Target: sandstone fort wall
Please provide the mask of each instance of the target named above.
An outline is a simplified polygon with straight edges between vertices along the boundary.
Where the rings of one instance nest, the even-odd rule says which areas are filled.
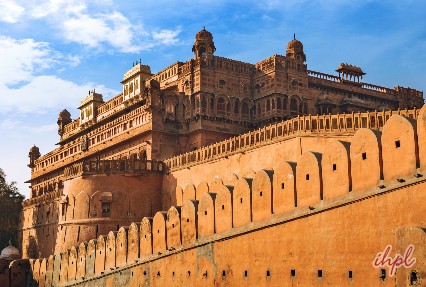
[[[247,161],[237,159],[236,145],[227,152],[225,147],[222,160],[205,158],[194,160],[187,154],[176,160],[163,184],[175,180],[176,194],[173,200],[178,204],[116,231],[103,235],[45,259],[30,260],[33,276],[40,286],[248,286],[258,285],[279,286],[365,286],[366,282],[373,286],[406,286],[412,271],[416,273],[418,280],[425,280],[425,231],[420,227],[425,227],[426,199],[424,174],[425,170],[426,108],[422,108],[416,121],[401,115],[393,115],[386,123],[381,131],[361,128],[353,136],[345,135],[334,138],[292,138],[284,143],[260,146]],[[372,262],[376,254],[389,244],[402,254],[409,243],[416,244],[415,256],[419,264],[410,269],[398,271],[394,281],[389,275],[383,279],[381,270],[373,268]],[[237,161],[240,168],[231,177],[232,167]],[[256,170],[244,170],[245,165],[251,168]]]

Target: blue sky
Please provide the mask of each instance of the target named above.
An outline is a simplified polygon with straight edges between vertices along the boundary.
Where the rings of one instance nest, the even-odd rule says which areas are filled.
[[[192,57],[192,46],[195,34],[204,26],[213,33],[218,55],[251,63],[255,63],[274,54],[285,54],[286,43],[295,35],[303,42],[309,69],[332,74],[342,61],[361,66],[366,73],[365,82],[390,87],[400,85],[426,90],[426,24],[425,15],[426,1],[394,0],[381,1],[363,0],[296,0],[234,1],[212,0],[151,1],[65,0],[0,0],[0,167],[4,169],[9,179],[17,181],[21,192],[28,197],[28,185],[22,182],[30,178],[30,170],[27,166],[29,148],[34,144],[39,145],[42,155],[52,150],[59,139],[56,122],[59,111],[67,107],[75,119],[78,114],[77,107],[89,90],[94,88],[108,99],[117,94],[121,89],[120,81],[125,71],[132,67],[132,62],[140,59],[151,68],[152,72],[157,72],[177,61],[186,61]]]

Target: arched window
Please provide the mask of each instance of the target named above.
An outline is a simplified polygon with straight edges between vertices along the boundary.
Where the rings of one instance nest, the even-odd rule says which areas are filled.
[[[281,98],[279,96],[277,99],[277,109],[281,110],[282,108],[281,102]]]
[[[202,109],[206,109],[207,103],[205,98],[203,96],[201,99],[201,105]]]
[[[198,54],[199,57],[205,57],[206,55],[206,49],[203,45],[202,47],[200,47]]]
[[[290,110],[294,112],[297,112],[298,110],[297,103],[296,99],[292,98],[294,99],[291,99],[290,104]]]
[[[217,102],[217,112],[220,113],[224,113],[225,111],[225,100],[223,98],[219,98]]]
[[[239,114],[239,102],[237,99],[234,104],[234,114]]]
[[[275,99],[272,99],[272,109],[275,109]]]
[[[210,108],[211,112],[214,112],[214,104],[215,106],[214,102],[214,98],[212,96],[210,99]]]
[[[266,103],[266,111],[270,111],[271,105],[270,99],[268,99]]]
[[[303,106],[303,110],[304,114],[308,114],[308,107],[307,103],[304,103]]]
[[[249,115],[249,109],[248,104],[247,102],[243,102],[242,107],[242,114],[245,115]]]

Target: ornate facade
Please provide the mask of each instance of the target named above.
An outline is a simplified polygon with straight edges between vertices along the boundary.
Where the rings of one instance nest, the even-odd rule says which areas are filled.
[[[423,92],[398,86],[392,89],[364,83],[362,68],[342,63],[333,75],[308,70],[303,45],[296,37],[288,43],[285,55],[274,55],[255,64],[246,63],[217,56],[212,34],[204,29],[197,33],[193,47],[194,57],[185,63],[177,62],[153,75],[149,67],[137,61],[123,76],[123,92],[106,102],[97,91],[90,91],[80,104],[80,116],[73,121],[67,109],[62,111],[58,118],[59,147],[41,157],[38,147],[32,147],[29,154],[31,174],[31,197],[23,203],[21,223],[22,254],[24,258],[39,258],[64,252],[76,245],[115,231],[146,218],[157,217],[160,211],[169,209],[172,205],[185,206],[185,200],[195,200],[201,206],[204,199],[195,195],[201,190],[236,186],[241,178],[255,178],[259,169],[265,169],[265,174],[272,178],[274,167],[282,160],[299,162],[298,166],[312,166],[316,155],[302,156],[306,151],[325,152],[327,145],[337,140],[351,143],[355,132],[361,128],[375,129],[379,132],[392,114],[418,119],[418,108],[423,106]],[[374,185],[378,186],[383,177],[375,178],[370,182],[352,182],[349,175],[348,190],[362,190]],[[265,205],[265,209],[251,219],[260,222],[267,219],[272,210],[291,211],[282,206],[275,208]],[[302,205],[310,208],[318,199],[309,199],[309,192],[300,186]],[[219,174],[221,178],[201,187],[202,176],[212,179]],[[321,166],[317,179],[323,201]],[[213,232],[227,231],[219,223]],[[237,220],[234,214],[222,220]],[[281,150],[264,148],[270,145]],[[286,144],[280,145],[280,136]]]

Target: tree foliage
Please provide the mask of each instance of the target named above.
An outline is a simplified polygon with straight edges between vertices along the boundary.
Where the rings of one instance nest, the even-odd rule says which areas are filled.
[[[16,186],[16,182],[13,181],[9,183],[6,180],[6,176],[3,170],[0,167],[0,248],[2,249],[8,245],[10,238],[16,247],[17,241],[19,219],[19,215],[22,207],[21,204],[24,198],[24,196],[18,192],[18,188]]]

